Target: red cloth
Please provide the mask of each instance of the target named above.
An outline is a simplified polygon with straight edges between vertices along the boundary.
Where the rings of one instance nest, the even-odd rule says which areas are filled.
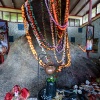
[[[8,94],[7,92],[4,100],[12,100],[13,96],[9,91]]]

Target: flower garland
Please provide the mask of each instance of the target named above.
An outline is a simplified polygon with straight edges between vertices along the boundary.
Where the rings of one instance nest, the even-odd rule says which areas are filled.
[[[62,61],[62,65],[60,67],[59,65],[58,71],[62,71],[60,70],[64,67],[66,67],[70,66],[71,62],[70,49],[69,48],[68,35],[66,37],[66,32],[61,31],[63,32],[64,35],[65,33],[64,40],[63,53],[63,54],[62,58],[59,62],[57,56],[56,55],[56,51],[54,49],[54,52],[55,58],[58,63],[61,63]],[[66,52],[66,56],[68,57],[68,60],[66,64],[65,62],[65,54]],[[53,25],[52,20],[51,22],[51,31],[53,27]],[[54,38],[53,41],[53,45],[55,45],[54,42]],[[50,10],[52,14],[52,9],[50,9]],[[53,33],[52,31],[52,35],[55,35]],[[66,51],[67,48],[67,53]],[[61,19],[60,18],[60,20],[61,20]]]
[[[66,0],[65,18],[64,18],[64,23],[67,23],[68,22],[68,16],[69,16],[69,0]],[[52,9],[53,9],[54,18],[55,18],[55,20],[58,22],[58,19],[57,18],[59,18],[57,17],[57,12],[56,12],[56,9],[58,4],[56,4],[56,2],[54,3],[54,0],[51,0],[53,2],[53,4],[52,4]],[[67,27],[68,25],[66,27],[60,30],[66,30]],[[60,29],[59,27],[58,28]],[[61,2],[60,2],[61,3]],[[55,5],[54,4],[55,4]],[[61,23],[60,24],[61,24]]]
[[[53,44],[55,47],[54,35],[53,28],[52,30],[53,26],[52,20],[50,20],[50,21],[51,26],[50,24],[51,28],[52,40]],[[56,55],[56,51],[54,49],[54,55],[57,62],[57,63],[61,63],[63,61],[61,60],[59,61]],[[62,58],[63,58],[63,57],[62,56]]]
[[[58,0],[55,2],[56,6],[55,4],[56,9],[56,13],[58,17],[57,17],[59,21],[60,25],[61,23],[61,0]],[[55,25],[56,28],[55,29],[60,33],[57,33],[58,37],[61,38],[63,34],[63,30],[61,30]]]
[[[40,38],[37,38],[39,36],[38,34],[34,34],[40,47],[42,50],[46,54],[46,52],[42,45],[41,45]],[[25,6],[27,6],[27,2],[25,2]],[[33,33],[38,33],[33,31],[32,29]],[[26,12],[28,16],[28,11]],[[27,10],[27,7],[26,7],[26,10]],[[32,25],[32,23],[30,23]],[[33,27],[35,27],[35,25]],[[34,28],[33,29],[34,29]],[[36,31],[36,30],[35,30]]]
[[[53,2],[52,5],[53,12],[54,16],[54,19],[49,9],[47,2],[47,0],[45,0],[45,2],[48,12],[50,16],[51,20],[54,20],[52,21],[56,24],[54,25],[57,25],[60,30],[66,30],[67,26],[68,26],[68,22],[69,10],[69,0],[66,0],[66,7],[67,5],[65,12],[65,24],[61,26],[58,22],[57,16],[55,10],[54,0],[50,0]]]
[[[33,54],[36,59],[37,61],[38,59],[38,57],[37,52],[36,52],[34,47],[32,43],[32,39],[28,31],[28,23],[26,19],[24,7],[24,6],[23,4],[21,8],[22,10],[22,15],[25,29],[26,35],[26,37],[28,41],[30,48]],[[39,60],[39,64],[44,67],[47,65],[43,63],[42,60]]]
[[[43,27],[44,31],[43,29],[44,33],[44,36],[47,41],[47,38],[45,26],[44,13],[44,8],[43,1],[41,0],[41,7],[42,11],[41,9],[42,13],[42,21]]]
[[[64,32],[58,29],[56,25],[53,26],[55,27],[55,38],[56,38],[55,42],[56,41],[55,44],[57,44],[57,41],[58,39],[57,39],[57,34],[59,38],[62,36],[62,37],[64,37]],[[58,44],[58,46],[57,47],[56,50],[58,53],[61,53],[63,51],[63,43],[65,43],[63,41],[64,38],[62,38],[62,40],[60,41],[61,42],[61,45]],[[59,14],[59,9],[58,9],[58,0],[55,0],[55,3],[56,5],[55,6],[56,6],[56,9],[55,10],[56,10],[56,13],[58,15],[58,18],[60,20],[60,24],[61,24],[61,17],[59,17],[61,15],[61,13]],[[52,7],[48,9],[51,9],[50,12],[51,12],[51,14],[54,14],[52,13]],[[51,2],[52,3],[52,2]],[[61,3],[61,2],[60,2]],[[51,4],[50,4],[51,5]],[[62,33],[62,34],[61,33]],[[61,34],[61,35],[60,35]]]
[[[59,61],[57,57],[56,52],[57,48],[55,51],[54,49],[54,56],[57,62],[57,63],[61,63],[63,60],[65,56],[65,52],[64,49],[66,48],[64,48],[66,44],[65,43],[66,40],[65,39],[66,35],[64,38],[64,41],[62,50],[60,50],[60,53],[63,51],[62,59]],[[53,23],[51,19],[50,18],[50,22],[51,30],[52,38],[53,46],[55,46],[54,31],[53,28]],[[52,14],[52,8],[50,6],[50,10]],[[50,1],[50,3],[51,3],[51,2]]]
[[[55,51],[54,49],[55,60],[56,58],[57,63],[64,63],[65,56],[66,48],[66,32],[64,32],[62,31],[64,35],[63,34],[64,38],[63,39],[65,40],[60,42],[64,42],[62,45],[58,46],[58,49],[57,47]],[[50,24],[52,33],[53,41],[52,40],[53,44],[54,46],[55,44],[54,33],[52,29],[53,29],[53,23],[51,19],[50,20],[51,26]],[[63,52],[62,55],[62,59],[60,60],[58,60],[56,53],[57,50],[59,54],[60,53]],[[52,8],[50,8],[50,11],[52,15]],[[56,31],[56,26],[55,28],[55,33]],[[58,10],[57,8],[56,10]],[[50,3],[51,3],[51,2],[50,1]],[[58,13],[58,12],[57,11],[57,13]]]
[[[61,25],[61,0],[59,0],[57,1],[58,5],[58,9],[59,15],[59,21]],[[60,9],[59,10],[59,8],[60,8]]]
[[[27,11],[26,11],[27,12],[27,15],[30,21],[30,23],[32,28],[35,31],[33,32],[39,44],[39,46],[43,46],[44,48],[48,50],[54,50],[56,47],[48,46],[48,43],[46,43],[45,39],[43,37],[40,31],[39,27],[37,27],[37,23],[35,19],[35,16],[34,16],[33,11],[30,10],[33,10],[31,5],[29,4],[29,2],[26,1],[26,8],[27,8]],[[39,34],[42,36],[42,40],[41,37],[39,36]],[[47,44],[47,46],[44,44],[44,42]],[[39,31],[39,34],[38,34],[38,31]],[[58,43],[60,43],[59,41]],[[44,41],[44,42],[41,41]],[[37,31],[37,30],[39,30]],[[36,27],[37,27],[37,28]]]
[[[22,15],[25,28],[26,36],[27,39],[32,52],[35,58],[38,60],[37,52],[36,51],[32,42],[32,39],[28,31],[28,23],[26,19],[24,7],[24,4],[22,7]],[[70,66],[71,62],[70,64],[71,61],[70,56],[69,44],[68,39],[68,37],[65,33],[66,41],[66,46],[65,44],[66,47],[64,48],[67,48],[66,56],[68,57],[68,61],[64,64],[60,65],[57,69],[57,72],[61,71],[62,68]],[[39,64],[44,67],[47,65],[41,60],[39,60]],[[36,33],[35,30],[34,33]],[[27,17],[28,17],[28,16],[27,15]],[[32,22],[32,24],[33,24],[33,23]]]
[[[48,43],[46,43],[45,39],[43,37],[40,31],[39,27],[37,27],[37,22],[36,22],[35,17],[32,11],[31,11],[32,10],[32,7],[30,6],[28,1],[25,2],[25,8],[26,8],[26,12],[28,17],[28,19],[30,21],[31,26],[33,30],[33,32],[38,42],[39,46],[41,46],[44,47],[45,49],[47,49],[47,50],[53,50],[56,47],[48,46]],[[47,46],[44,44],[44,42],[47,44]],[[44,41],[44,42],[41,41]],[[39,30],[37,31],[37,30]],[[32,16],[33,15],[33,16]],[[34,18],[34,19],[33,18]],[[39,31],[39,32],[38,31]],[[39,33],[39,34],[38,34]],[[41,37],[40,36],[41,36]]]
[[[55,28],[56,32],[55,30],[56,38],[56,44],[52,46],[54,47],[55,47],[55,48],[58,53],[62,52],[61,48],[62,46],[63,41],[62,43],[63,37],[59,40],[58,41],[60,42],[57,42],[57,33],[58,31],[56,27]],[[44,21],[45,23],[44,16],[44,8],[43,10],[44,6],[43,8],[44,4],[43,6],[43,1],[41,0],[41,4],[42,14],[42,20],[44,31],[44,36],[46,39],[46,33],[45,24]],[[53,34],[52,39],[53,41],[54,36]],[[52,27],[52,29],[53,29],[53,28]],[[52,31],[52,30],[51,29],[51,31]],[[59,50],[58,51],[58,49],[59,49]]]
[[[66,34],[66,46],[67,50],[66,55],[68,58],[67,62],[66,63],[66,64],[63,63],[58,67],[57,72],[61,71],[63,69],[61,68],[69,67],[71,64],[71,58],[69,45],[68,36]]]

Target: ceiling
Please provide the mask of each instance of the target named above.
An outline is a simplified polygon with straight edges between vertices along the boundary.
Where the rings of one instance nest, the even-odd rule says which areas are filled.
[[[69,11],[70,15],[81,16],[82,16],[88,12],[89,10],[89,1],[91,0],[70,0],[70,10]],[[20,9],[22,5],[22,3],[23,5],[26,0],[0,0],[0,7],[12,8],[16,9]],[[100,4],[100,0],[92,0],[92,7],[95,7],[99,2]]]
[[[89,10],[89,1],[91,0],[70,0],[70,12],[69,10],[70,15],[81,16],[82,16],[88,12]],[[92,7],[95,7],[99,2],[100,4],[100,0],[92,0]]]

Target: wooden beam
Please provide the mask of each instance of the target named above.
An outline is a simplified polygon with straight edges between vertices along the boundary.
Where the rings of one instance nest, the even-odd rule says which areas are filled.
[[[75,15],[76,15],[84,8],[86,8],[84,7],[88,4],[90,0],[88,0],[77,12]]]
[[[10,12],[14,12],[21,13],[21,9],[17,9],[16,7],[16,9],[9,7],[4,7],[0,6],[0,11],[3,11],[8,12],[6,11]]]
[[[76,2],[70,11],[69,14],[71,14],[71,13],[80,1],[81,0],[77,0]]]
[[[100,1],[98,0],[95,5],[94,4],[92,8],[96,7],[98,3],[99,5]],[[89,10],[83,15],[83,16],[89,13]]]
[[[5,5],[3,1],[4,0],[0,0],[1,3],[4,8],[5,6]]]
[[[12,4],[15,9],[16,7],[16,5],[14,0],[12,0]]]

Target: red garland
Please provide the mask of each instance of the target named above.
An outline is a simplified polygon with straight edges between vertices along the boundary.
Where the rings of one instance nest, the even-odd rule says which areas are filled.
[[[65,21],[64,19],[65,23],[68,22],[69,11],[69,4],[69,0],[66,0],[66,6],[67,6],[65,11]],[[54,3],[52,3],[52,8],[54,16],[56,22],[58,23],[58,20],[55,7],[54,2],[54,0],[52,0],[50,1]],[[61,28],[60,26],[56,26],[58,27],[58,29],[62,30],[66,30],[67,27]]]

